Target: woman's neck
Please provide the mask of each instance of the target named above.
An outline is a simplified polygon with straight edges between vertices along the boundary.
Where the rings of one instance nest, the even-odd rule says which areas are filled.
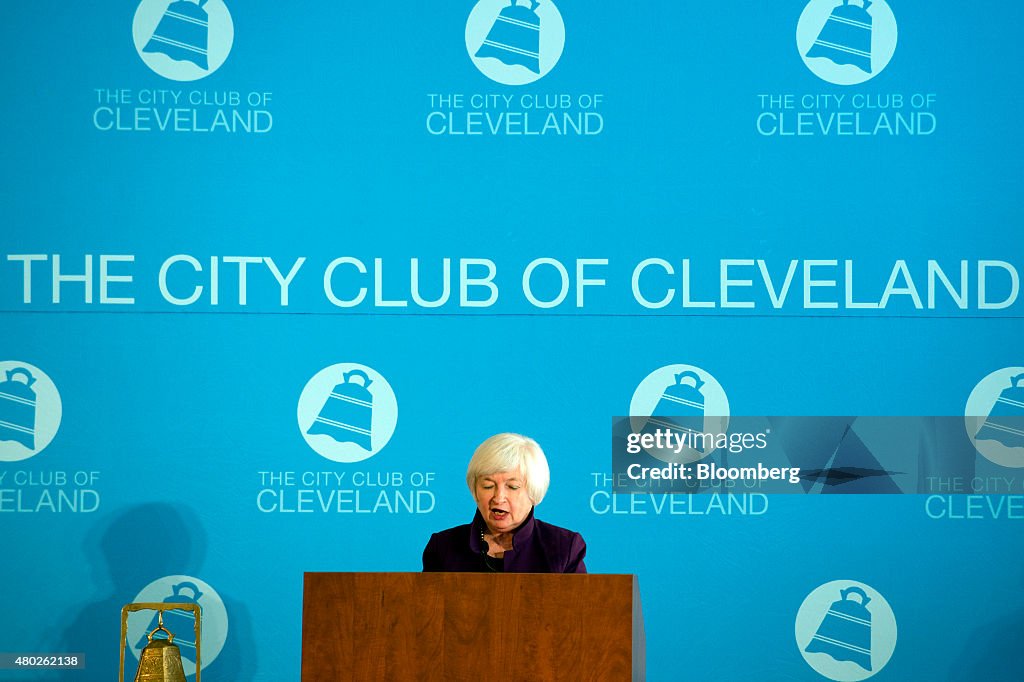
[[[513,549],[513,543],[514,531],[499,533],[488,528],[485,532],[485,539],[491,544],[496,545],[504,551],[509,551]]]

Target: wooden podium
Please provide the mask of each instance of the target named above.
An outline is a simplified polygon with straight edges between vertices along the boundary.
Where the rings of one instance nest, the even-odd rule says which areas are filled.
[[[594,681],[645,679],[645,650],[643,624],[637,577],[630,575],[493,574],[473,573],[305,573],[302,646],[302,679],[306,682],[332,682],[346,680],[361,682],[517,680],[536,682],[549,680]]]

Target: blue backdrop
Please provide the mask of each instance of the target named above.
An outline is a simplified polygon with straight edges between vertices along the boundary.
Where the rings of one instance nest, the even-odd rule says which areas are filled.
[[[857,496],[612,497],[608,417],[627,414],[640,382],[662,368],[686,364],[720,385],[733,415],[962,415],[970,437],[1021,372],[1021,163],[1019,58],[1010,50],[1024,16],[1020,5],[810,1],[604,5],[568,0],[406,3],[117,2],[6,4],[0,126],[0,320],[0,518],[1,652],[84,652],[84,671],[0,671],[0,679],[108,679],[117,672],[118,610],[128,602],[194,596],[205,609],[204,670],[211,680],[299,679],[303,571],[416,571],[429,533],[470,520],[474,507],[463,476],[475,445],[497,431],[518,431],[537,438],[549,456],[553,485],[537,516],[585,535],[590,572],[639,574],[645,617],[649,679],[1019,680],[1024,662],[1024,500],[991,479],[1021,480],[1024,448],[981,454],[986,473],[925,495]],[[371,436],[371,448],[306,431],[338,386],[364,400],[339,408]],[[870,596],[849,639],[837,634],[834,603],[850,585]],[[132,619],[129,642],[137,654],[150,615]],[[812,634],[840,641],[827,653],[806,652]],[[363,394],[342,377],[355,368],[373,381]],[[477,57],[481,36],[501,44],[500,57]]]

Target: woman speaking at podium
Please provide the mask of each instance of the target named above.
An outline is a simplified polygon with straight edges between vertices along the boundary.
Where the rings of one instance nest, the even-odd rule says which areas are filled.
[[[535,519],[534,510],[546,494],[550,478],[548,463],[541,448],[534,440],[518,434],[504,433],[491,436],[477,448],[469,463],[466,480],[478,508],[472,522],[433,534],[423,552],[423,571],[547,573],[585,573],[586,546],[581,534]]]

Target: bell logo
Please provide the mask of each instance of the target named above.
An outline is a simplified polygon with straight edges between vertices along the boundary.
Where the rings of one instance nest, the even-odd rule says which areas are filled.
[[[1024,467],[1024,367],[1008,367],[992,373],[980,381],[969,396],[965,411],[965,424],[968,435],[978,452],[993,463],[1006,467],[1017,468]]]
[[[149,68],[162,77],[177,81],[195,81],[206,77],[218,70],[226,60],[233,46],[234,28],[230,13],[222,0],[142,0],[136,10],[132,30],[135,47],[140,57]]]
[[[307,382],[299,399],[297,414],[299,429],[307,444],[320,455],[335,462],[351,463],[365,460],[379,453],[391,439],[397,425],[398,407],[396,396],[388,381],[378,372],[367,366],[351,363],[340,363],[323,369]]]
[[[228,616],[222,599],[210,585],[197,578],[184,575],[171,575],[151,582],[136,595],[132,602],[169,603],[195,603],[200,606],[202,618],[200,652],[203,671],[219,656],[227,639],[228,627]],[[194,620],[192,611],[163,611],[163,627],[174,635],[173,643],[179,647],[185,676],[193,676],[196,671],[196,644],[194,634]],[[128,643],[135,658],[139,659],[142,650],[149,641],[149,635],[159,627],[159,613],[154,611],[137,611],[129,614],[127,627]]]
[[[811,0],[801,14],[796,31],[797,48],[806,66],[819,78],[835,85],[855,85],[869,80],[885,69],[894,54],[897,42],[897,24],[892,11],[885,0]]]
[[[62,401],[54,383],[42,370],[28,363],[13,361],[0,362],[0,462],[13,462],[27,459],[42,452],[50,443],[58,431],[62,416]]]
[[[713,376],[701,368],[684,364],[676,364],[663,367],[649,374],[634,391],[629,408],[633,433],[669,432],[684,441],[695,442],[688,434],[714,434],[726,432],[729,420],[729,402],[723,387]],[[655,458],[672,463],[690,463],[701,459],[712,453],[714,448],[704,449],[663,447],[644,449]]]
[[[897,625],[892,608],[882,595],[868,585],[850,580],[840,580],[827,583],[815,589],[802,603],[797,614],[795,626],[796,643],[805,661],[817,672],[828,679],[838,682],[856,682],[871,677],[887,665],[894,651],[897,639]]]
[[[471,12],[466,24],[465,37],[467,50],[475,66],[488,78],[504,85],[524,85],[540,79],[553,69],[562,55],[565,39],[565,27],[559,11],[551,0],[479,0]]]

